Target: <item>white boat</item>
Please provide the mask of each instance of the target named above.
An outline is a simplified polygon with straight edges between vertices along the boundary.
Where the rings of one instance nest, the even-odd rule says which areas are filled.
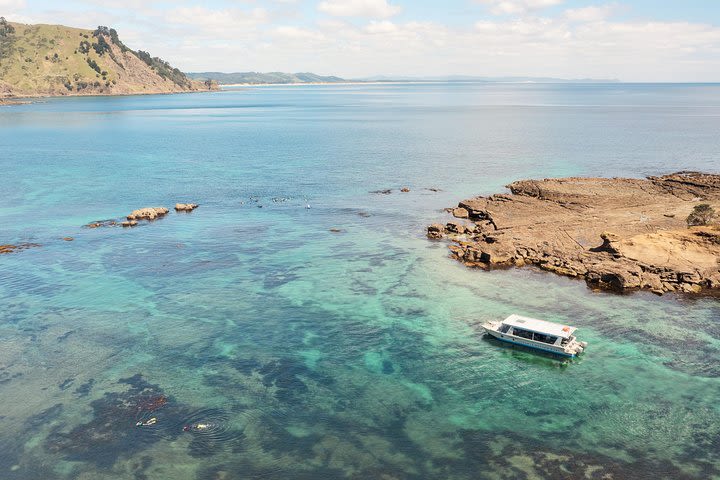
[[[486,333],[499,340],[553,353],[564,356],[574,357],[583,352],[588,342],[579,342],[573,334],[577,328],[560,324],[513,314],[502,321],[489,322],[482,325]]]

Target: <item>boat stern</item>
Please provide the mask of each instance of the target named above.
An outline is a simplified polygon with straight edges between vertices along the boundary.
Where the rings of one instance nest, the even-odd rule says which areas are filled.
[[[565,348],[566,353],[572,356],[576,356],[583,353],[588,344],[587,342],[573,340],[573,342]]]

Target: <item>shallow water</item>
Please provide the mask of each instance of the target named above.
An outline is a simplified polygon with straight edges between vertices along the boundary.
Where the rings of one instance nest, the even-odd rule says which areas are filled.
[[[203,94],[137,97],[53,99],[29,105],[0,107],[1,243],[35,242],[42,245],[0,258],[0,479],[161,479],[284,478],[485,479],[522,478],[720,478],[720,305],[717,299],[595,293],[579,282],[527,269],[486,272],[467,269],[448,258],[446,245],[424,239],[424,225],[445,218],[441,209],[469,196],[500,191],[506,183],[519,178],[577,175],[643,176],[685,169],[719,171],[720,85],[524,85],[432,84],[250,88]],[[507,347],[481,337],[479,323],[515,312],[573,324],[591,345],[583,358],[570,362]],[[136,208],[183,201],[202,204],[191,214],[176,214],[133,229],[81,227],[91,221],[121,217]]]

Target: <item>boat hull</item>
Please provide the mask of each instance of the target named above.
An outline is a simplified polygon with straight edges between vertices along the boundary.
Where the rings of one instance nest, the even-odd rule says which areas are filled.
[[[536,342],[523,339],[517,339],[509,335],[505,335],[489,328],[484,328],[487,334],[498,340],[508,343],[534,349],[537,350],[551,353],[565,357],[574,358],[576,354],[567,352],[559,348],[554,348],[550,345],[546,346],[540,345]]]

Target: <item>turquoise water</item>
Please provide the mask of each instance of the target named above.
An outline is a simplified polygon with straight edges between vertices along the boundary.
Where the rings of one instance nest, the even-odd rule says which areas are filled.
[[[32,242],[42,246],[0,256],[0,479],[329,479],[624,478],[643,479],[720,478],[720,303],[713,298],[595,293],[582,283],[527,269],[486,272],[468,269],[448,258],[446,245],[424,238],[424,225],[446,218],[441,209],[469,196],[502,191],[503,185],[520,178],[578,175],[644,176],[686,169],[719,171],[720,85],[542,85],[413,84],[250,88],[213,93],[165,96],[53,99],[28,105],[0,107],[1,243]],[[498,344],[481,336],[479,324],[514,312],[572,324],[591,346],[581,359],[568,362]],[[188,201],[202,204],[191,214],[175,214],[135,228],[83,228],[89,221],[119,218],[136,208]]]

